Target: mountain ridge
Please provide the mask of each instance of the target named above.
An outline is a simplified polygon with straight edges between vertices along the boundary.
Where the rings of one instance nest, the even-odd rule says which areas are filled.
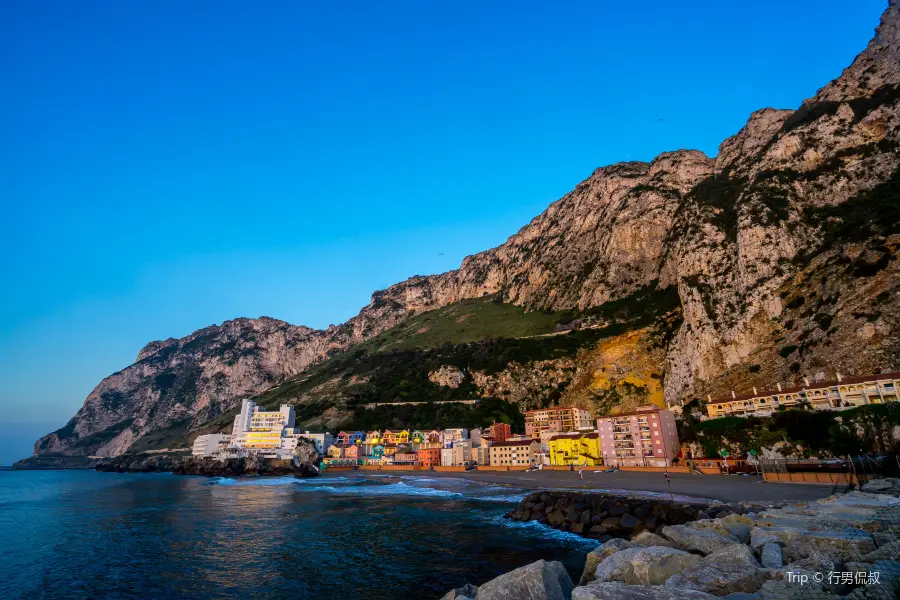
[[[893,222],[857,224],[870,233],[857,240],[834,223],[854,220],[841,207],[889,206],[890,202],[877,194],[894,194],[900,132],[897,108],[900,97],[900,8],[891,0],[872,41],[839,76],[793,110],[765,108],[753,112],[739,132],[723,140],[714,159],[694,149],[664,152],[649,162],[630,161],[601,167],[498,246],[464,258],[459,268],[442,274],[413,277],[373,293],[369,304],[345,323],[319,331],[274,320],[235,319],[182,337],[148,343],[138,354],[138,362],[101,381],[69,424],[35,443],[35,453],[122,453],[145,433],[183,421],[188,430],[227,410],[244,395],[256,395],[336,353],[360,344],[413,316],[469,299],[488,296],[530,310],[587,310],[650,288],[677,288],[685,319],[666,349],[662,383],[664,399],[671,404],[694,394],[718,391],[747,379],[741,369],[752,360],[762,377],[785,378],[799,373],[898,367],[898,311],[882,301],[873,320],[876,298],[899,293],[894,289],[900,233]],[[781,356],[780,344],[798,350]]]

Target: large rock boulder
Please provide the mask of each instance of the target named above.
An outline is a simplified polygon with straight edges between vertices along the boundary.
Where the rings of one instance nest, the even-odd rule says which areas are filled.
[[[699,564],[702,559],[699,556],[669,547],[658,547],[649,547],[637,553],[631,560],[631,570],[623,582],[632,584],[649,585],[663,585],[669,577]]]
[[[840,557],[844,560],[861,560],[863,556],[875,550],[875,544],[871,535],[859,530],[847,529],[840,531],[813,531],[795,528],[753,527],[750,546],[758,553],[766,543],[777,543],[783,548],[784,558],[789,561],[819,555],[835,558]]]
[[[760,564],[753,552],[748,546],[741,544],[732,544],[710,554],[704,559],[704,564],[728,564],[760,568]]]
[[[595,580],[597,566],[608,557],[619,551],[632,547],[632,543],[626,540],[619,538],[613,538],[586,555],[585,567],[583,573],[579,581],[579,585],[584,585]]]
[[[765,543],[760,550],[760,560],[763,567],[774,569],[780,569],[783,565],[783,557],[780,545],[776,543]]]
[[[720,519],[718,519],[722,524],[730,535],[745,544],[749,542],[752,527],[755,525],[754,521],[750,518],[746,516],[737,514],[730,514]]]
[[[614,575],[621,569],[630,569],[631,565],[631,558],[646,548],[640,547],[632,547],[619,551],[605,558],[597,567],[593,578],[597,581],[605,581],[620,580]]]
[[[655,546],[676,547],[676,545],[671,541],[648,531],[644,531],[630,539],[633,545],[648,546]]]
[[[629,585],[618,582],[596,582],[586,586],[575,588],[572,594],[572,600],[718,600],[716,596],[692,589],[679,589],[663,586],[637,585]]]
[[[661,532],[663,536],[675,543],[679,547],[691,551],[695,551],[707,555],[738,542],[733,537],[727,537],[709,530],[699,529],[683,525],[665,526]]]
[[[771,578],[771,574],[768,570],[745,565],[718,563],[713,563],[693,567],[671,577],[665,582],[665,586],[680,589],[693,589],[710,593],[720,597],[734,592],[752,593],[760,589],[764,582]]]
[[[699,556],[669,547],[633,547],[612,555],[599,565],[596,572],[596,581],[619,581],[625,583],[639,585],[661,585],[671,576],[687,568],[699,565],[702,560]]]
[[[875,550],[867,554],[863,558],[863,562],[872,562],[885,559],[892,559],[900,556],[900,541],[892,541],[880,546],[880,547]]]
[[[561,562],[540,560],[536,562],[500,576],[484,584],[478,588],[476,600],[569,600],[574,586]]]
[[[464,587],[452,590],[443,596],[440,600],[475,600],[477,595],[478,589],[477,587],[467,583]]]

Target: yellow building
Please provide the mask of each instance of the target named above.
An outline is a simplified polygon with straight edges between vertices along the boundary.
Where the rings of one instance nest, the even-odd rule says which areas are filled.
[[[562,434],[551,437],[548,442],[550,452],[550,465],[570,465],[599,466],[603,465],[599,433],[573,433],[571,434]]]

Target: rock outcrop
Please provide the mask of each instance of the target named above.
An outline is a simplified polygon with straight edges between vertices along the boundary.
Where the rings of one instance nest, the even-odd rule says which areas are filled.
[[[408,317],[459,301],[489,295],[531,309],[588,309],[647,288],[677,288],[685,321],[652,361],[660,389],[646,389],[670,402],[701,393],[716,393],[837,370],[845,374],[900,369],[900,318],[898,198],[900,71],[900,7],[891,2],[872,41],[845,71],[795,111],[767,109],[754,112],[740,132],[722,142],[715,159],[690,149],[664,153],[649,163],[629,162],[602,167],[498,247],[464,259],[459,269],[438,275],[414,277],[373,294],[369,305],[345,324],[318,331],[267,319],[240,319],[201,330],[185,338],[153,342],[140,352],[136,363],[102,381],[67,426],[37,441],[35,452],[110,456],[123,453],[156,429],[182,423],[187,430],[302,371],[311,364],[387,330]],[[600,380],[608,376],[602,364],[590,371]],[[629,375],[617,372],[611,390]]]

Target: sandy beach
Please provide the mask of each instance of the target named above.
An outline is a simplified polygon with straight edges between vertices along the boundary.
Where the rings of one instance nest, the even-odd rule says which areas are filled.
[[[417,476],[433,478],[461,478],[492,484],[506,485],[527,490],[556,489],[578,489],[627,494],[636,492],[673,493],[677,500],[681,497],[718,500],[726,502],[744,501],[749,502],[774,502],[815,500],[832,494],[832,486],[777,483],[764,483],[758,476],[722,476],[718,475],[670,474],[671,491],[662,473],[627,472],[598,473],[586,468],[583,481],[574,472],[558,471],[524,472],[520,471],[507,472],[493,471],[443,472],[417,471],[342,471],[325,474],[324,478],[351,473],[362,476],[395,476],[400,477]]]

